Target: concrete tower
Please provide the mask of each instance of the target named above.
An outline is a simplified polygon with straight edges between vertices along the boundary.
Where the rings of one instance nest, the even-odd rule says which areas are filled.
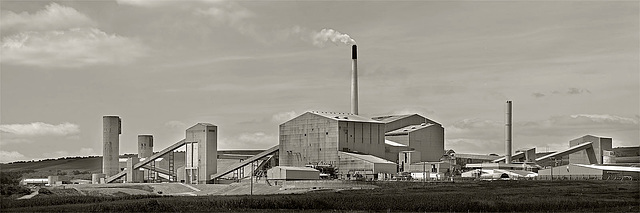
[[[185,175],[186,183],[191,184],[204,184],[209,180],[212,175],[217,173],[217,126],[206,123],[199,123],[186,130],[186,148]]]
[[[121,133],[121,119],[117,116],[103,116],[103,165],[102,163],[103,172],[107,177],[114,175],[120,172],[119,165],[119,136]]]
[[[357,69],[357,46],[353,44],[352,49],[352,68],[351,89],[351,113],[357,115],[358,115],[358,90]]]
[[[510,162],[511,164],[512,146],[512,101],[507,101],[506,103],[505,124],[505,153],[506,151],[505,158],[505,163],[509,164]]]
[[[145,158],[149,157],[154,154],[153,153],[153,135],[138,135],[138,157],[141,158]]]

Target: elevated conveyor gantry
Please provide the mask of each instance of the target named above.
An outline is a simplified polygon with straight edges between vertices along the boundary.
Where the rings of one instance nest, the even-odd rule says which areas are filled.
[[[152,162],[164,155],[177,149],[184,145],[185,145],[185,139],[183,139],[153,155],[138,163],[133,166],[134,171],[135,170],[147,165]],[[115,175],[108,177],[105,182],[110,183],[126,175],[128,171],[127,170],[119,172]],[[166,173],[157,169],[155,170],[161,173]]]

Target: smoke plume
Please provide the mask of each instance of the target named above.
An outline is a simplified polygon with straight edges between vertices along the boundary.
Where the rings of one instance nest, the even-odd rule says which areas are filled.
[[[335,44],[340,44],[340,43],[348,45],[352,45],[356,44],[355,40],[352,38],[347,34],[341,33],[333,29],[329,29],[325,28],[326,29],[323,29],[319,32],[315,32],[313,35],[312,40],[313,38],[313,44],[317,46],[324,46],[327,42],[331,42]]]

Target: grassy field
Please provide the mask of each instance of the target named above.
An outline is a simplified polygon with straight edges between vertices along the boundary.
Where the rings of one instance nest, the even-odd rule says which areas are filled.
[[[27,200],[2,200],[2,212],[13,211],[39,212],[44,211],[70,211],[77,212],[100,211],[135,212],[158,211],[166,212],[177,211],[284,211],[420,211],[474,212],[485,211],[495,212],[518,211],[533,211],[537,212],[546,211],[631,212],[640,212],[640,199],[639,182],[601,181],[558,181],[554,182],[532,181],[495,181],[487,182],[442,183],[437,184],[421,183],[389,182],[375,183],[381,187],[372,190],[320,191],[296,195],[225,196],[180,197],[140,196],[108,197],[77,196],[65,197],[50,196]]]

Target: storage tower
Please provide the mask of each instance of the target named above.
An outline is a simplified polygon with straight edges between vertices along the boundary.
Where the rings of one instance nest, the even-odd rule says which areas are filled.
[[[186,144],[185,175],[185,180],[187,184],[206,184],[212,175],[217,173],[217,126],[206,123],[199,123],[186,130],[186,136],[185,140]]]
[[[103,116],[103,161],[102,165],[103,173],[108,177],[116,174],[120,172],[119,165],[119,136],[121,133],[121,120],[119,116]]]

